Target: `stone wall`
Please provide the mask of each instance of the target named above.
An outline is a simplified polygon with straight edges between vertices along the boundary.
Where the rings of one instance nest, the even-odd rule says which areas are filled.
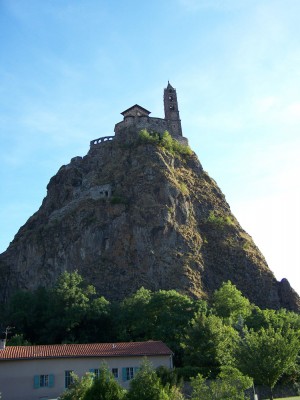
[[[115,125],[115,131],[116,137],[125,127],[134,126],[139,130],[143,129],[152,130],[159,133],[163,133],[167,130],[170,129],[166,120],[161,118],[156,118],[145,116],[136,117],[130,116],[126,116],[124,120],[120,122]]]
[[[169,121],[165,119],[159,118],[155,118],[147,116],[138,116],[140,117],[126,116],[124,120],[120,122],[115,125],[115,130],[116,139],[120,139],[123,141],[127,139],[126,135],[128,131],[126,128],[133,128],[137,131],[144,129],[146,129],[151,132],[152,131],[162,134],[166,131],[170,133],[172,137],[182,144],[188,145],[188,139],[180,135],[174,134],[172,123],[176,123],[173,121]]]

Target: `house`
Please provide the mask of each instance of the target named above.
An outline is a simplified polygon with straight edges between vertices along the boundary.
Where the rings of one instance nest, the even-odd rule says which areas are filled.
[[[71,371],[80,376],[90,371],[97,374],[102,363],[106,363],[119,383],[124,387],[128,388],[129,382],[134,376],[144,357],[147,357],[154,367],[165,366],[172,369],[172,351],[161,341],[103,343],[85,344],[68,344],[25,346],[3,346],[0,350],[0,393],[2,393],[2,400],[38,400],[55,399],[66,389],[71,382],[72,378]]]

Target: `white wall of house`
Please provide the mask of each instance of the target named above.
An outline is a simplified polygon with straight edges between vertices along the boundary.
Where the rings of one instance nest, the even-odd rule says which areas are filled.
[[[93,357],[87,357],[85,358],[73,358],[43,359],[3,361],[0,362],[0,393],[2,393],[2,400],[37,400],[56,399],[65,389],[65,371],[72,371],[80,377],[92,369],[98,369],[104,361],[110,369],[114,368],[118,368],[118,381],[123,387],[128,388],[130,382],[123,380],[123,368],[134,368],[139,367],[144,357],[113,357],[109,358]],[[155,368],[162,365],[172,369],[172,361],[170,356],[148,356],[149,360]],[[37,379],[41,375],[48,375],[51,380],[52,387],[41,387],[35,388]]]

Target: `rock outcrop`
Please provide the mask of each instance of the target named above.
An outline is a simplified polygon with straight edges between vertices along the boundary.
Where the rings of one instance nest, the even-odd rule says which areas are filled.
[[[85,157],[75,157],[67,166],[62,166],[58,172],[49,182],[47,194],[40,208],[19,231],[6,251],[0,255],[0,286],[1,300],[5,301],[17,288],[33,290],[40,285],[52,285],[62,271],[77,270],[108,299],[121,299],[143,286],[152,290],[165,289],[174,289],[192,296],[206,298],[225,281],[230,280],[253,302],[262,307],[300,309],[300,300],[287,281],[278,282],[268,267],[264,258],[250,236],[239,225],[216,182],[205,172],[195,154],[183,155],[153,144],[139,142],[137,131],[127,128],[131,141],[110,140],[93,146]]]

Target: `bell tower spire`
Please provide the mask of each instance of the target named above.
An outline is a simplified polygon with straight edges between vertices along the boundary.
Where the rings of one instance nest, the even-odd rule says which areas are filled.
[[[176,89],[172,87],[169,81],[168,82],[167,88],[164,89],[164,104],[165,118],[167,121],[170,134],[175,137],[178,136],[182,136],[181,120],[180,119],[178,105]]]

